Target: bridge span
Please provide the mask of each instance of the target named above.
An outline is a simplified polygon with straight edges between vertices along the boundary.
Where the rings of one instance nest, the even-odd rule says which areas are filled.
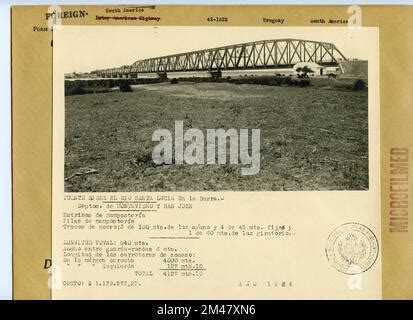
[[[92,71],[99,77],[108,78],[136,78],[140,74],[145,74],[154,73],[166,77],[167,72],[208,71],[214,76],[224,70],[245,70],[291,68],[298,62],[313,62],[323,66],[338,66],[339,62],[348,60],[333,43],[296,39],[272,39],[238,44],[169,55],[150,58],[137,61],[132,64],[116,68]]]

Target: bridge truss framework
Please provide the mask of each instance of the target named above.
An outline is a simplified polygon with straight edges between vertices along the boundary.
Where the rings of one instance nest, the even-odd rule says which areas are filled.
[[[130,65],[110,69],[98,70],[92,72],[101,77],[136,77],[140,74],[145,74],[152,73],[163,74],[170,72],[203,71],[216,72],[226,70],[246,70],[280,68],[290,68],[299,62],[313,62],[323,66],[334,65],[338,65],[338,61],[347,60],[337,47],[332,43],[307,40],[293,39],[277,39],[273,40],[266,40],[232,45],[188,52],[139,60]]]

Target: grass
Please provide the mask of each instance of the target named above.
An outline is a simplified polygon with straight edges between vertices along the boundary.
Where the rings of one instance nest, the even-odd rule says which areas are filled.
[[[132,86],[133,92],[114,92],[102,94],[66,96],[65,177],[70,176],[86,167],[96,169],[96,174],[76,176],[65,183],[65,191],[171,191],[204,190],[368,190],[368,127],[367,90],[355,91],[342,89],[346,84],[335,85],[338,80],[328,78],[329,83],[307,87],[293,87],[205,82],[201,83],[181,82],[174,85],[166,83]],[[204,131],[208,128],[252,128],[261,129],[261,170],[256,176],[241,176],[239,165],[155,165],[151,160],[151,152],[156,143],[151,141],[152,133],[158,128],[166,128],[173,132],[175,120],[183,120],[186,127],[198,128]]]

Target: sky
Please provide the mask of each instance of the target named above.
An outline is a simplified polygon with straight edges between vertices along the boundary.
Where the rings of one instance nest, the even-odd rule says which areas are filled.
[[[171,54],[253,41],[274,39],[289,38],[331,42],[348,58],[367,59],[366,45],[371,35],[366,28],[328,27],[176,27],[106,26],[63,26],[59,29],[54,31],[54,44],[61,45],[60,49],[64,50],[64,73],[83,72],[129,65],[138,60]]]

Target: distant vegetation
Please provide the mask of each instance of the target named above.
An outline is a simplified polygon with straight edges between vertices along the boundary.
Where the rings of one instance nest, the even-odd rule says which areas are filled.
[[[298,72],[298,77],[301,78],[308,78],[308,73],[314,73],[314,71],[310,68],[307,66],[303,66],[305,67],[298,67],[296,70],[297,74]]]
[[[69,80],[65,81],[65,96],[76,95],[94,93],[101,93],[110,92],[118,90],[124,92],[128,92],[132,91],[131,85],[139,84],[158,83],[163,80],[152,78],[154,79],[148,78],[150,79],[108,79],[74,80],[73,81]]]
[[[305,87],[310,85],[310,80],[306,79],[294,79],[290,77],[281,76],[283,77],[275,76],[263,76],[259,77],[248,77],[232,79],[229,79],[228,82],[238,84],[256,84],[274,86],[294,86]]]
[[[367,84],[364,80],[358,79],[357,80],[344,78],[338,79],[323,77],[312,77],[311,79],[305,78],[306,79],[287,76],[275,75],[277,76],[247,76],[234,78],[230,77],[220,78],[196,77],[164,79],[152,78],[124,79],[112,79],[68,80],[65,81],[65,96],[95,93],[103,93],[116,91],[127,92],[133,91],[131,86],[141,84],[150,84],[164,82],[169,82],[172,84],[177,84],[180,82],[193,82],[197,83],[206,82],[225,82],[239,85],[244,84],[251,84],[271,86],[286,86],[307,87],[311,85],[313,87],[322,87],[325,89],[330,89],[350,91],[366,90]]]

